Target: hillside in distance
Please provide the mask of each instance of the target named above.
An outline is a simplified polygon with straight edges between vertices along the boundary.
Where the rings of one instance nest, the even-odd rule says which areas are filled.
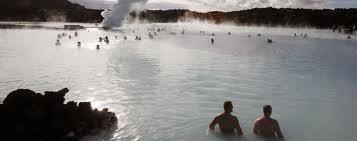
[[[351,27],[357,23],[357,9],[333,9],[335,10],[327,9],[300,9],[282,8],[278,9],[269,7],[270,8],[258,8],[246,10],[238,11],[227,12],[215,11],[204,13],[182,9],[168,10],[152,10],[134,11],[130,13],[130,18],[137,18],[141,20],[145,20],[149,22],[155,22],[162,23],[184,21],[198,20],[199,21],[208,21],[213,22],[217,24],[228,22],[229,23],[234,23],[240,25],[254,25],[277,26],[287,26],[300,27],[309,26],[319,28],[329,28],[335,25],[342,25]]]
[[[100,22],[104,19],[101,15],[102,10],[88,9],[78,4],[72,3],[66,0],[0,0],[0,21],[20,21],[43,22],[51,21],[62,22],[86,22],[84,23],[93,22],[95,23]]]

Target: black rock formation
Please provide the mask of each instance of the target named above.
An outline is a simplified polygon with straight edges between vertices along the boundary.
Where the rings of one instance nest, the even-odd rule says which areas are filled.
[[[145,20],[151,22],[157,22],[162,23],[184,21],[196,20],[201,21],[209,21],[218,24],[226,22],[230,23],[234,23],[238,25],[250,25],[273,26],[283,26],[302,27],[309,26],[319,28],[331,28],[335,25],[353,26],[357,24],[357,8],[345,9],[302,9],[282,8],[278,9],[269,7],[270,8],[256,8],[247,10],[227,12],[215,11],[204,13],[187,10],[183,9],[165,10],[152,10],[134,11],[129,13],[131,18],[137,18],[141,20]]]
[[[102,10],[88,9],[80,5],[72,3],[66,0],[0,0],[0,21],[21,21],[44,22],[48,21],[65,22],[73,22],[96,23],[100,22],[104,19],[101,15]]]
[[[99,134],[103,131],[116,127],[117,119],[114,113],[108,111],[107,107],[100,111],[96,109],[93,110],[90,102],[82,102],[78,103],[71,101],[64,105],[64,96],[69,90],[65,88],[57,92],[47,92],[43,95],[27,89],[19,89],[8,94],[0,106],[0,138],[5,141],[9,140],[20,141],[76,141],[86,136],[95,135]]]

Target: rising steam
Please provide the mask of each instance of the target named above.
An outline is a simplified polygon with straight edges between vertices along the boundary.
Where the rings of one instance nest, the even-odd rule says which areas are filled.
[[[129,12],[134,5],[140,5],[144,8],[149,9],[187,9],[197,11],[212,11],[216,10],[221,11],[231,11],[247,9],[256,8],[266,7],[285,8],[319,8],[326,7],[327,0],[116,0],[119,2],[110,9],[105,10],[102,14],[104,18],[103,25],[105,27],[120,27],[123,23],[128,15]]]
[[[327,0],[149,0],[145,8],[152,9],[188,9],[198,11],[216,11],[214,10],[223,11],[231,11],[248,9],[255,8],[269,7],[282,8],[319,8],[326,7]]]
[[[126,18],[129,12],[134,5],[138,5],[139,4],[143,5],[148,1],[146,0],[118,0],[118,3],[116,4],[110,9],[105,10],[102,14],[103,18],[104,16],[103,26],[106,27],[119,27],[122,25]]]

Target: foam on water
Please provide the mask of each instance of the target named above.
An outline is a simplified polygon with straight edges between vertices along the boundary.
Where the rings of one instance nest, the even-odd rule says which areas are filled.
[[[354,140],[357,126],[354,121],[357,117],[354,111],[357,87],[357,66],[357,46],[356,36],[351,40],[346,40],[344,35],[337,35],[327,30],[284,28],[217,26],[207,24],[156,24],[156,26],[166,27],[166,31],[161,32],[151,40],[147,36],[147,28],[153,25],[126,25],[119,29],[111,31],[104,31],[93,28],[79,31],[79,37],[74,39],[62,38],[60,47],[54,45],[58,33],[66,32],[73,35],[73,32],[54,30],[0,30],[0,85],[1,91],[0,100],[2,101],[9,92],[19,88],[29,88],[40,92],[46,90],[57,90],[67,86],[71,91],[66,96],[67,101],[91,101],[96,108],[107,107],[116,113],[119,119],[118,128],[110,140],[219,140],[230,140],[225,138],[206,136],[207,127],[214,116],[222,111],[222,103],[226,100],[232,100],[235,107],[233,113],[238,116],[242,129],[246,136],[242,140],[256,140],[251,131],[254,120],[261,115],[262,106],[270,103],[273,107],[273,117],[277,119],[287,140],[292,141],[308,140],[315,141],[335,141],[342,137],[346,140]],[[110,44],[101,43],[101,50],[95,49],[99,36],[109,36]],[[293,37],[295,32],[308,34],[309,38]],[[204,29],[208,35],[214,32],[216,36],[203,35],[198,32]],[[274,42],[267,45],[266,38],[272,38]],[[135,36],[141,36],[144,40],[134,41]],[[78,48],[75,43],[82,41],[82,47]],[[214,44],[209,43],[211,38],[216,39]],[[168,34],[173,31],[177,32],[175,36]],[[263,37],[256,37],[256,33],[261,33]],[[180,34],[183,28],[186,34]],[[129,40],[123,40],[124,34]],[[116,41],[113,36],[119,36]],[[230,37],[226,32],[231,32]]]

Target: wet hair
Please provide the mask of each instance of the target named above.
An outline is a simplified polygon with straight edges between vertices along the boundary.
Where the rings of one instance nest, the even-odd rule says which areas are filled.
[[[225,101],[223,106],[225,111],[227,111],[229,107],[233,106],[231,101]]]
[[[263,108],[264,115],[270,116],[271,112],[272,112],[272,108],[271,105],[265,105]]]

